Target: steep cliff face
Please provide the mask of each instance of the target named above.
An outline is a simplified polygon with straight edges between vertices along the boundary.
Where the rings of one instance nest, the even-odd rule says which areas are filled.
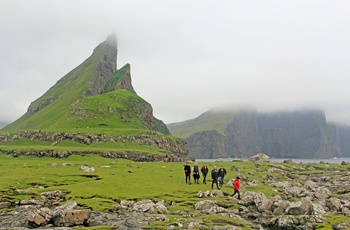
[[[210,121],[210,116],[207,120],[199,119],[192,119],[191,123],[196,125],[196,132],[185,139],[188,141],[190,156],[198,158],[215,158],[230,157],[247,158],[260,152],[267,153],[270,157],[283,158],[318,158],[343,157],[350,156],[350,127],[331,124],[327,123],[325,115],[323,111],[313,110],[305,110],[301,111],[266,113],[258,113],[255,111],[238,111],[231,113],[224,113],[232,117],[226,122],[223,134],[221,132],[208,129]],[[183,130],[193,130],[189,122],[176,123],[168,126],[171,133],[177,133],[183,135],[178,137],[185,138],[187,134]],[[211,117],[221,117],[217,114],[212,114]],[[207,131],[200,131],[201,128]],[[201,127],[201,123],[206,124]],[[215,113],[222,113],[218,111]]]
[[[227,157],[227,154],[225,148],[225,136],[221,134],[214,130],[210,130],[212,131],[202,131],[195,134],[194,134],[188,138],[187,139],[188,144],[188,148],[191,152],[191,157],[204,159],[217,158],[223,158]]]
[[[350,126],[333,124],[335,135],[336,144],[338,148],[339,154],[339,156],[346,157],[350,157]]]
[[[104,84],[102,89],[101,90],[101,94],[113,91],[114,90],[121,89],[125,89],[132,93],[137,94],[136,93],[132,85],[131,74],[131,69],[130,64],[126,64],[123,68],[116,72],[110,77],[108,79]]]
[[[102,48],[98,63],[94,71],[93,77],[91,79],[90,87],[86,90],[85,95],[88,96],[95,95],[101,93],[104,86],[108,80],[113,74],[117,69],[117,52],[118,54],[116,36],[113,34],[106,39],[105,43]]]
[[[225,142],[226,152],[228,157],[249,157],[254,155],[257,153],[261,152],[261,142],[258,130],[257,117],[257,113],[254,111],[240,111],[233,117],[231,122],[227,124],[225,132],[226,136],[225,137]]]
[[[319,111],[297,111],[297,112],[262,114],[258,116],[258,129],[263,142],[262,151],[273,157],[285,157],[308,158],[313,158],[320,147],[322,132],[321,128],[327,126],[324,113]]]

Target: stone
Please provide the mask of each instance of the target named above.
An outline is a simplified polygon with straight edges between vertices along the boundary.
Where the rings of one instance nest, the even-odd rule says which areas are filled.
[[[343,223],[337,224],[332,226],[334,230],[346,230],[350,229],[350,221],[348,221]]]
[[[27,219],[28,221],[30,226],[37,227],[43,226],[49,223],[49,222],[53,216],[53,211],[48,208],[44,207],[44,208],[37,209],[30,212]]]
[[[80,169],[84,171],[83,172],[89,173],[96,172],[95,168],[93,167],[89,168],[88,166],[84,165],[82,165]]]
[[[327,207],[332,211],[336,212],[341,211],[342,207],[341,201],[337,198],[332,197],[332,198],[326,200],[326,207]]]
[[[12,207],[10,206],[12,205],[11,202],[5,201],[4,202],[0,202],[0,209]]]
[[[261,153],[259,153],[249,158],[249,162],[250,161],[254,163],[265,162],[270,162],[270,157],[268,155]]]
[[[54,226],[61,227],[70,227],[74,226],[83,225],[88,219],[90,217],[91,211],[90,209],[86,209],[84,210],[65,210],[61,212],[57,215],[53,217],[53,222]]]
[[[285,212],[290,215],[313,215],[314,213],[313,207],[312,203],[309,200],[303,199],[299,201],[295,203],[295,202],[290,203],[290,205],[286,210]]]

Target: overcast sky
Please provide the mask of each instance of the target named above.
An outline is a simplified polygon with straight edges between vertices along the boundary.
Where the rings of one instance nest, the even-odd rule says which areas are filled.
[[[255,107],[259,110],[279,110],[303,108],[317,108],[324,109],[328,120],[350,123],[350,1],[295,0],[263,0],[230,0],[224,1],[158,0],[148,1],[116,0],[51,0],[0,0],[0,121],[12,122],[25,113],[30,103],[42,95],[61,78],[91,55],[94,48],[113,32],[117,33],[118,43],[118,69],[127,63],[131,64],[132,83],[136,92],[153,106],[155,116],[167,123],[182,121],[196,117],[208,110],[221,105],[246,105]]]

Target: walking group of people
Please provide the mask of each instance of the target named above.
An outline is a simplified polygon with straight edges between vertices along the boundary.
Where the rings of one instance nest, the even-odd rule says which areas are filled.
[[[174,162],[178,161],[176,162],[181,162],[181,157],[180,153],[177,153],[176,157],[171,154],[169,154],[167,153],[164,158],[163,161],[168,162]]]
[[[191,172],[195,183],[199,184],[200,174],[201,171],[203,178],[203,184],[206,184],[206,180],[209,170],[206,164],[204,163],[199,172],[199,168],[198,163],[195,162],[195,163],[192,169],[191,168],[188,161],[184,167],[185,174],[186,180],[186,184],[191,184]],[[211,172],[211,175],[212,183],[211,187],[213,190],[214,184],[216,184],[216,188],[219,189],[223,186],[224,182],[224,177],[226,176],[227,172],[223,165],[219,168],[218,170],[216,166],[214,166]],[[240,193],[239,191],[240,187],[240,183],[238,175],[235,179],[233,184],[234,192],[231,196],[238,195],[238,199],[240,199]]]

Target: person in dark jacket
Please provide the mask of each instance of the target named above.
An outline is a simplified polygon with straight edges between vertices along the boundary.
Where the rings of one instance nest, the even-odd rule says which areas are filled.
[[[206,177],[208,173],[208,168],[206,164],[204,164],[201,169],[201,170],[203,177],[203,184],[206,184]]]
[[[218,182],[218,175],[219,177],[218,172],[216,167],[215,165],[212,171],[211,170],[212,185],[212,186],[211,186],[213,190],[213,187],[214,183],[216,184],[217,188],[218,189],[219,189]]]
[[[236,179],[235,179],[233,184],[234,192],[232,195],[233,196],[236,194],[238,194],[238,199],[240,199],[240,193],[239,191],[240,187],[240,183],[239,179],[240,179],[237,175]]]
[[[198,185],[199,181],[200,176],[198,163],[195,163],[193,169],[193,176],[195,183],[197,183]]]
[[[186,180],[186,185],[188,181],[189,184],[192,184],[190,183],[191,173],[191,168],[188,162],[186,162],[186,166],[185,164],[184,168]]]
[[[224,178],[227,173],[227,172],[223,165],[222,165],[220,169],[218,170],[219,178],[219,183],[220,187],[222,187],[224,183]]]

